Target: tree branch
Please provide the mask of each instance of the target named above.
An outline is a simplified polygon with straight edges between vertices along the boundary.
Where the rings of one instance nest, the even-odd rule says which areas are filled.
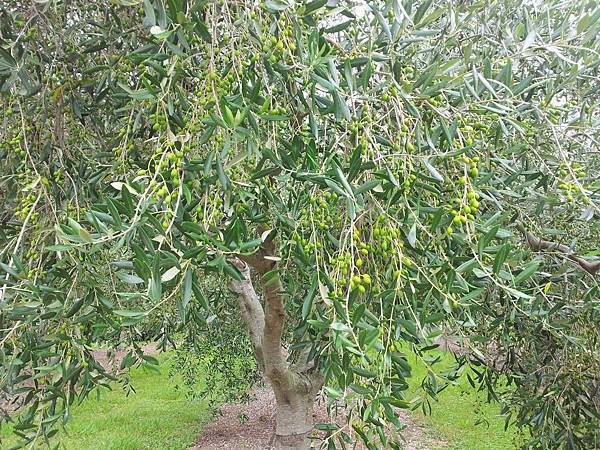
[[[530,232],[526,230],[524,226],[519,222],[516,227],[524,236],[526,241],[531,248],[536,251],[549,250],[554,250],[564,254],[568,259],[576,263],[584,270],[594,276],[600,269],[600,261],[590,261],[580,256],[576,255],[572,249],[568,246],[539,238]]]
[[[265,324],[263,340],[266,374],[270,379],[279,378],[287,372],[288,368],[286,354],[283,349],[282,340],[285,318],[285,307],[283,297],[281,294],[282,288],[280,279],[278,274],[274,274],[267,280],[261,279],[261,283],[265,296],[265,303],[266,307],[265,318]]]
[[[285,320],[285,303],[283,298],[281,281],[278,273],[272,271],[277,267],[273,257],[276,251],[274,240],[275,233],[271,232],[265,239],[257,252],[249,256],[239,254],[239,259],[245,262],[254,268],[260,277],[260,282],[265,298],[265,323],[262,339],[265,374],[272,382],[288,385],[293,384],[293,378],[287,362],[287,355],[282,345],[282,338]],[[265,231],[262,227],[259,232],[264,233]]]
[[[245,280],[241,282],[232,282],[232,291],[237,292],[238,286],[244,285],[244,291],[248,291],[248,285],[250,285],[248,265],[255,269],[260,277],[260,282],[264,296],[264,327],[261,341],[264,373],[272,385],[276,393],[286,399],[290,392],[300,392],[314,396],[321,389],[324,378],[322,374],[312,363],[308,363],[302,367],[291,367],[288,361],[288,355],[283,346],[282,340],[286,316],[285,311],[285,301],[281,280],[276,268],[275,258],[276,246],[274,242],[275,233],[271,232],[264,240],[257,252],[252,255],[239,255],[236,265]],[[258,230],[264,234],[265,229]]]
[[[265,318],[263,309],[252,283],[249,266],[239,259],[235,259],[233,262],[242,275],[243,281],[231,280],[230,285],[230,290],[238,295],[238,301],[242,318],[248,330],[250,339],[253,347],[254,354],[260,369],[264,373],[265,368],[263,350],[263,337],[265,325]]]

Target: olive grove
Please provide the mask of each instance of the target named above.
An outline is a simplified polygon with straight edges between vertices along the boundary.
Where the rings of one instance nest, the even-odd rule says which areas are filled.
[[[0,389],[19,409],[0,418],[12,423],[24,446],[57,441],[73,407],[100,386],[126,381],[128,367],[157,364],[139,346],[150,339],[165,348],[187,343],[186,352],[219,334],[205,332],[223,317],[243,325],[259,369],[272,388],[278,404],[273,444],[278,449],[341,448],[361,440],[370,448],[401,448],[400,408],[435,408],[435,397],[461,375],[501,404],[507,421],[526,429],[530,448],[593,448],[599,441],[600,236],[599,59],[600,9],[596,1],[311,0],[196,0],[3,0],[0,7]],[[118,376],[106,371],[90,351],[95,344],[129,349]],[[429,368],[416,399],[407,397],[411,351]],[[313,402],[320,391],[330,400],[332,422],[318,425],[320,441],[313,441]],[[454,341],[455,367],[439,369],[436,352],[440,337]],[[238,304],[219,305],[205,287],[226,285]],[[343,415],[332,417],[338,405],[345,405]]]

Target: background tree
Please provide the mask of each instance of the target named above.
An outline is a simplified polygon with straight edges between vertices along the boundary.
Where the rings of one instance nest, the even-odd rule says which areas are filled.
[[[312,402],[322,387],[334,404],[345,403],[345,427],[334,421],[319,427],[327,433],[322,445],[336,448],[361,438],[369,448],[400,446],[398,409],[413,406],[404,398],[411,367],[404,350],[412,348],[430,368],[419,399],[423,407],[465,369],[474,383],[506,403],[507,419],[531,429],[531,446],[588,448],[598,442],[598,244],[598,43],[600,11],[594,1],[557,2],[345,1],[218,1],[152,0],[76,1],[6,1],[0,11],[1,155],[4,163],[0,186],[3,216],[0,256],[0,387],[19,398],[23,411],[14,430],[28,443],[50,439],[73,405],[113,378],[94,358],[89,346],[94,342],[131,347],[122,367],[156,362],[141,351],[138,342],[152,334],[165,345],[182,331],[192,343],[218,310],[202,291],[204,276],[215,276],[239,296],[239,309],[260,366],[277,398],[276,448],[307,448],[312,430]],[[427,355],[444,332],[460,343],[455,370],[436,370],[437,358]]]

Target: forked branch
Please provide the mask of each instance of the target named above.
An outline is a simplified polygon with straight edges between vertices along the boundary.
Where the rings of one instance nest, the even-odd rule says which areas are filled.
[[[522,224],[518,223],[516,226],[519,231],[524,235],[526,241],[531,248],[536,251],[557,251],[564,254],[568,259],[576,263],[584,270],[594,276],[600,269],[600,261],[590,261],[580,256],[576,255],[572,249],[566,245],[542,239],[527,230]]]

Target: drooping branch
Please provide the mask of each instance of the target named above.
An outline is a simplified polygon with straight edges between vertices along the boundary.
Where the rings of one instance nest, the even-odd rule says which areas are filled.
[[[568,246],[536,237],[533,233],[529,232],[522,224],[518,223],[516,226],[519,231],[524,235],[526,241],[531,248],[536,251],[541,251],[545,250],[550,251],[557,251],[564,254],[568,259],[576,263],[584,270],[594,276],[600,269],[600,261],[590,261],[580,256],[576,255],[574,251]]]
[[[233,261],[243,278],[242,280],[232,280],[230,283],[230,290],[238,295],[238,301],[243,321],[247,327],[255,356],[260,369],[264,374],[263,338],[265,323],[265,318],[263,309],[252,283],[249,266],[241,260],[237,259]]]

